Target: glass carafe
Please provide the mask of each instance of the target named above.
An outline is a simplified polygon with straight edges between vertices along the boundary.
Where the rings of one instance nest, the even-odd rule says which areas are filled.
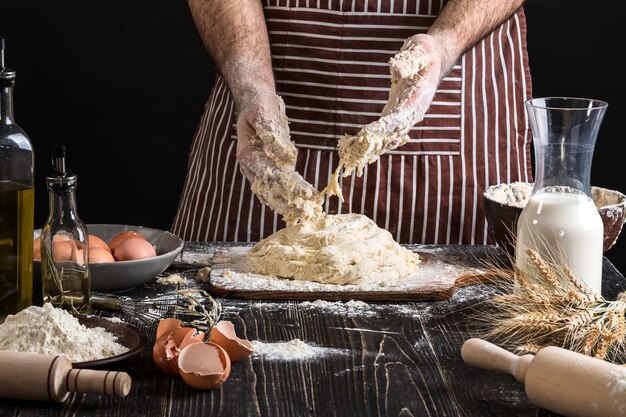
[[[546,262],[567,267],[597,293],[601,293],[603,245],[603,223],[591,197],[590,175],[593,153],[598,132],[608,104],[599,100],[572,98],[536,98],[525,103],[533,134],[535,157],[535,182],[532,194],[518,221],[515,263],[522,273],[533,271],[535,267],[528,255],[528,249],[536,250]]]

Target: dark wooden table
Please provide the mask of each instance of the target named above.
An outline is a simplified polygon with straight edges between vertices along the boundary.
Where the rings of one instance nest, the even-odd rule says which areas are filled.
[[[222,318],[234,322],[238,334],[248,339],[268,342],[287,341],[298,338],[318,347],[332,348],[330,353],[306,360],[272,361],[256,355],[234,364],[229,378],[220,389],[204,392],[191,389],[181,379],[162,375],[150,358],[155,329],[139,325],[150,341],[143,354],[106,368],[127,371],[134,379],[130,395],[124,399],[73,394],[64,405],[10,400],[0,400],[0,416],[271,416],[549,416],[554,415],[531,405],[520,386],[512,377],[469,367],[461,361],[460,347],[469,334],[474,307],[489,296],[494,286],[480,285],[458,290],[451,300],[440,302],[372,303],[363,310],[317,308],[309,303],[261,300],[257,301],[219,299],[223,307]],[[624,277],[605,258],[603,274],[605,296],[611,299],[626,288]],[[462,251],[477,257],[499,256],[499,251],[492,247],[468,247],[452,246],[443,250]],[[153,295],[166,289],[162,285],[151,283],[128,294],[133,297]],[[191,278],[201,265],[174,263],[170,270]],[[195,243],[190,246],[210,253],[216,245]]]

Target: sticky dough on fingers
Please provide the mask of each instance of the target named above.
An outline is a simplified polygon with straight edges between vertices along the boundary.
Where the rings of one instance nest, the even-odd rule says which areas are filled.
[[[291,166],[284,170],[279,168],[269,159],[261,148],[260,139],[253,135],[251,138],[252,148],[246,164],[246,169],[253,174],[253,178],[251,189],[261,202],[280,214],[285,222],[290,225],[302,221],[306,221],[319,218],[322,214],[321,197],[318,191],[297,172]]]
[[[289,131],[288,120],[285,113],[285,106],[282,98],[278,97],[278,113],[275,118],[269,119],[264,118],[261,114],[257,114],[254,120],[254,127],[262,148],[265,153],[279,168],[284,169],[292,166],[295,164],[297,153],[296,147],[289,137]]]
[[[431,82],[422,82],[418,75],[428,68],[430,64],[426,51],[410,39],[405,42],[402,51],[390,60],[392,75],[392,83],[388,101],[382,113],[382,117],[366,126],[353,136],[347,135],[340,139],[338,143],[338,148],[340,160],[337,168],[333,174],[329,183],[322,193],[330,196],[337,195],[343,203],[344,200],[339,183],[339,176],[347,177],[355,170],[358,177],[362,176],[363,170],[366,165],[376,161],[385,152],[403,145],[409,140],[408,134],[413,125],[422,120],[436,88],[435,84]]]

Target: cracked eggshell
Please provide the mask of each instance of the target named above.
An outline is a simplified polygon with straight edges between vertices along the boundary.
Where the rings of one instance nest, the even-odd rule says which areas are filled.
[[[169,375],[178,375],[178,358],[181,350],[188,345],[198,342],[204,341],[204,333],[196,331],[196,329],[190,328],[176,327],[163,333],[156,341],[153,347],[153,359],[156,365],[160,370]]]
[[[238,338],[235,332],[234,325],[228,321],[220,321],[212,329],[210,337],[210,342],[214,343],[222,347],[228,354],[232,362],[238,361],[250,355],[254,349],[252,344],[247,340]]]
[[[158,324],[156,332],[156,339],[158,339],[164,334],[168,332],[177,328],[181,328],[182,324],[181,320],[173,318],[167,318],[165,319],[161,319]]]
[[[205,343],[194,343],[189,345],[182,349],[179,356],[178,365],[181,377],[186,383],[194,388],[201,390],[215,389],[224,383],[230,374],[231,366],[231,361],[226,351],[220,346],[210,342]]]

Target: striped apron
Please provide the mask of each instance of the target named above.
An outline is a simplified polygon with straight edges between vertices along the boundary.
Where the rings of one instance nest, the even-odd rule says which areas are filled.
[[[362,177],[350,176],[343,179],[341,185],[345,199],[341,205],[336,197],[326,198],[325,209],[328,213],[356,212],[365,214],[403,243],[483,244],[488,242],[481,195],[488,185],[519,180],[530,181],[530,136],[522,102],[530,97],[531,87],[525,41],[526,27],[522,9],[465,54],[442,81],[424,120],[411,130],[409,142],[366,167]],[[362,126],[377,119],[386,102],[390,83],[388,60],[400,50],[404,40],[414,34],[427,31],[446,2],[432,0],[360,1],[316,0],[263,0],[269,34],[277,91],[285,101],[292,137],[298,149],[296,169],[319,190],[326,186],[338,162],[337,139],[346,134],[356,134]],[[279,217],[253,195],[236,162],[236,118],[233,99],[224,81],[218,76],[193,140],[189,154],[188,172],[172,231],[188,241],[257,241],[285,226]]]

